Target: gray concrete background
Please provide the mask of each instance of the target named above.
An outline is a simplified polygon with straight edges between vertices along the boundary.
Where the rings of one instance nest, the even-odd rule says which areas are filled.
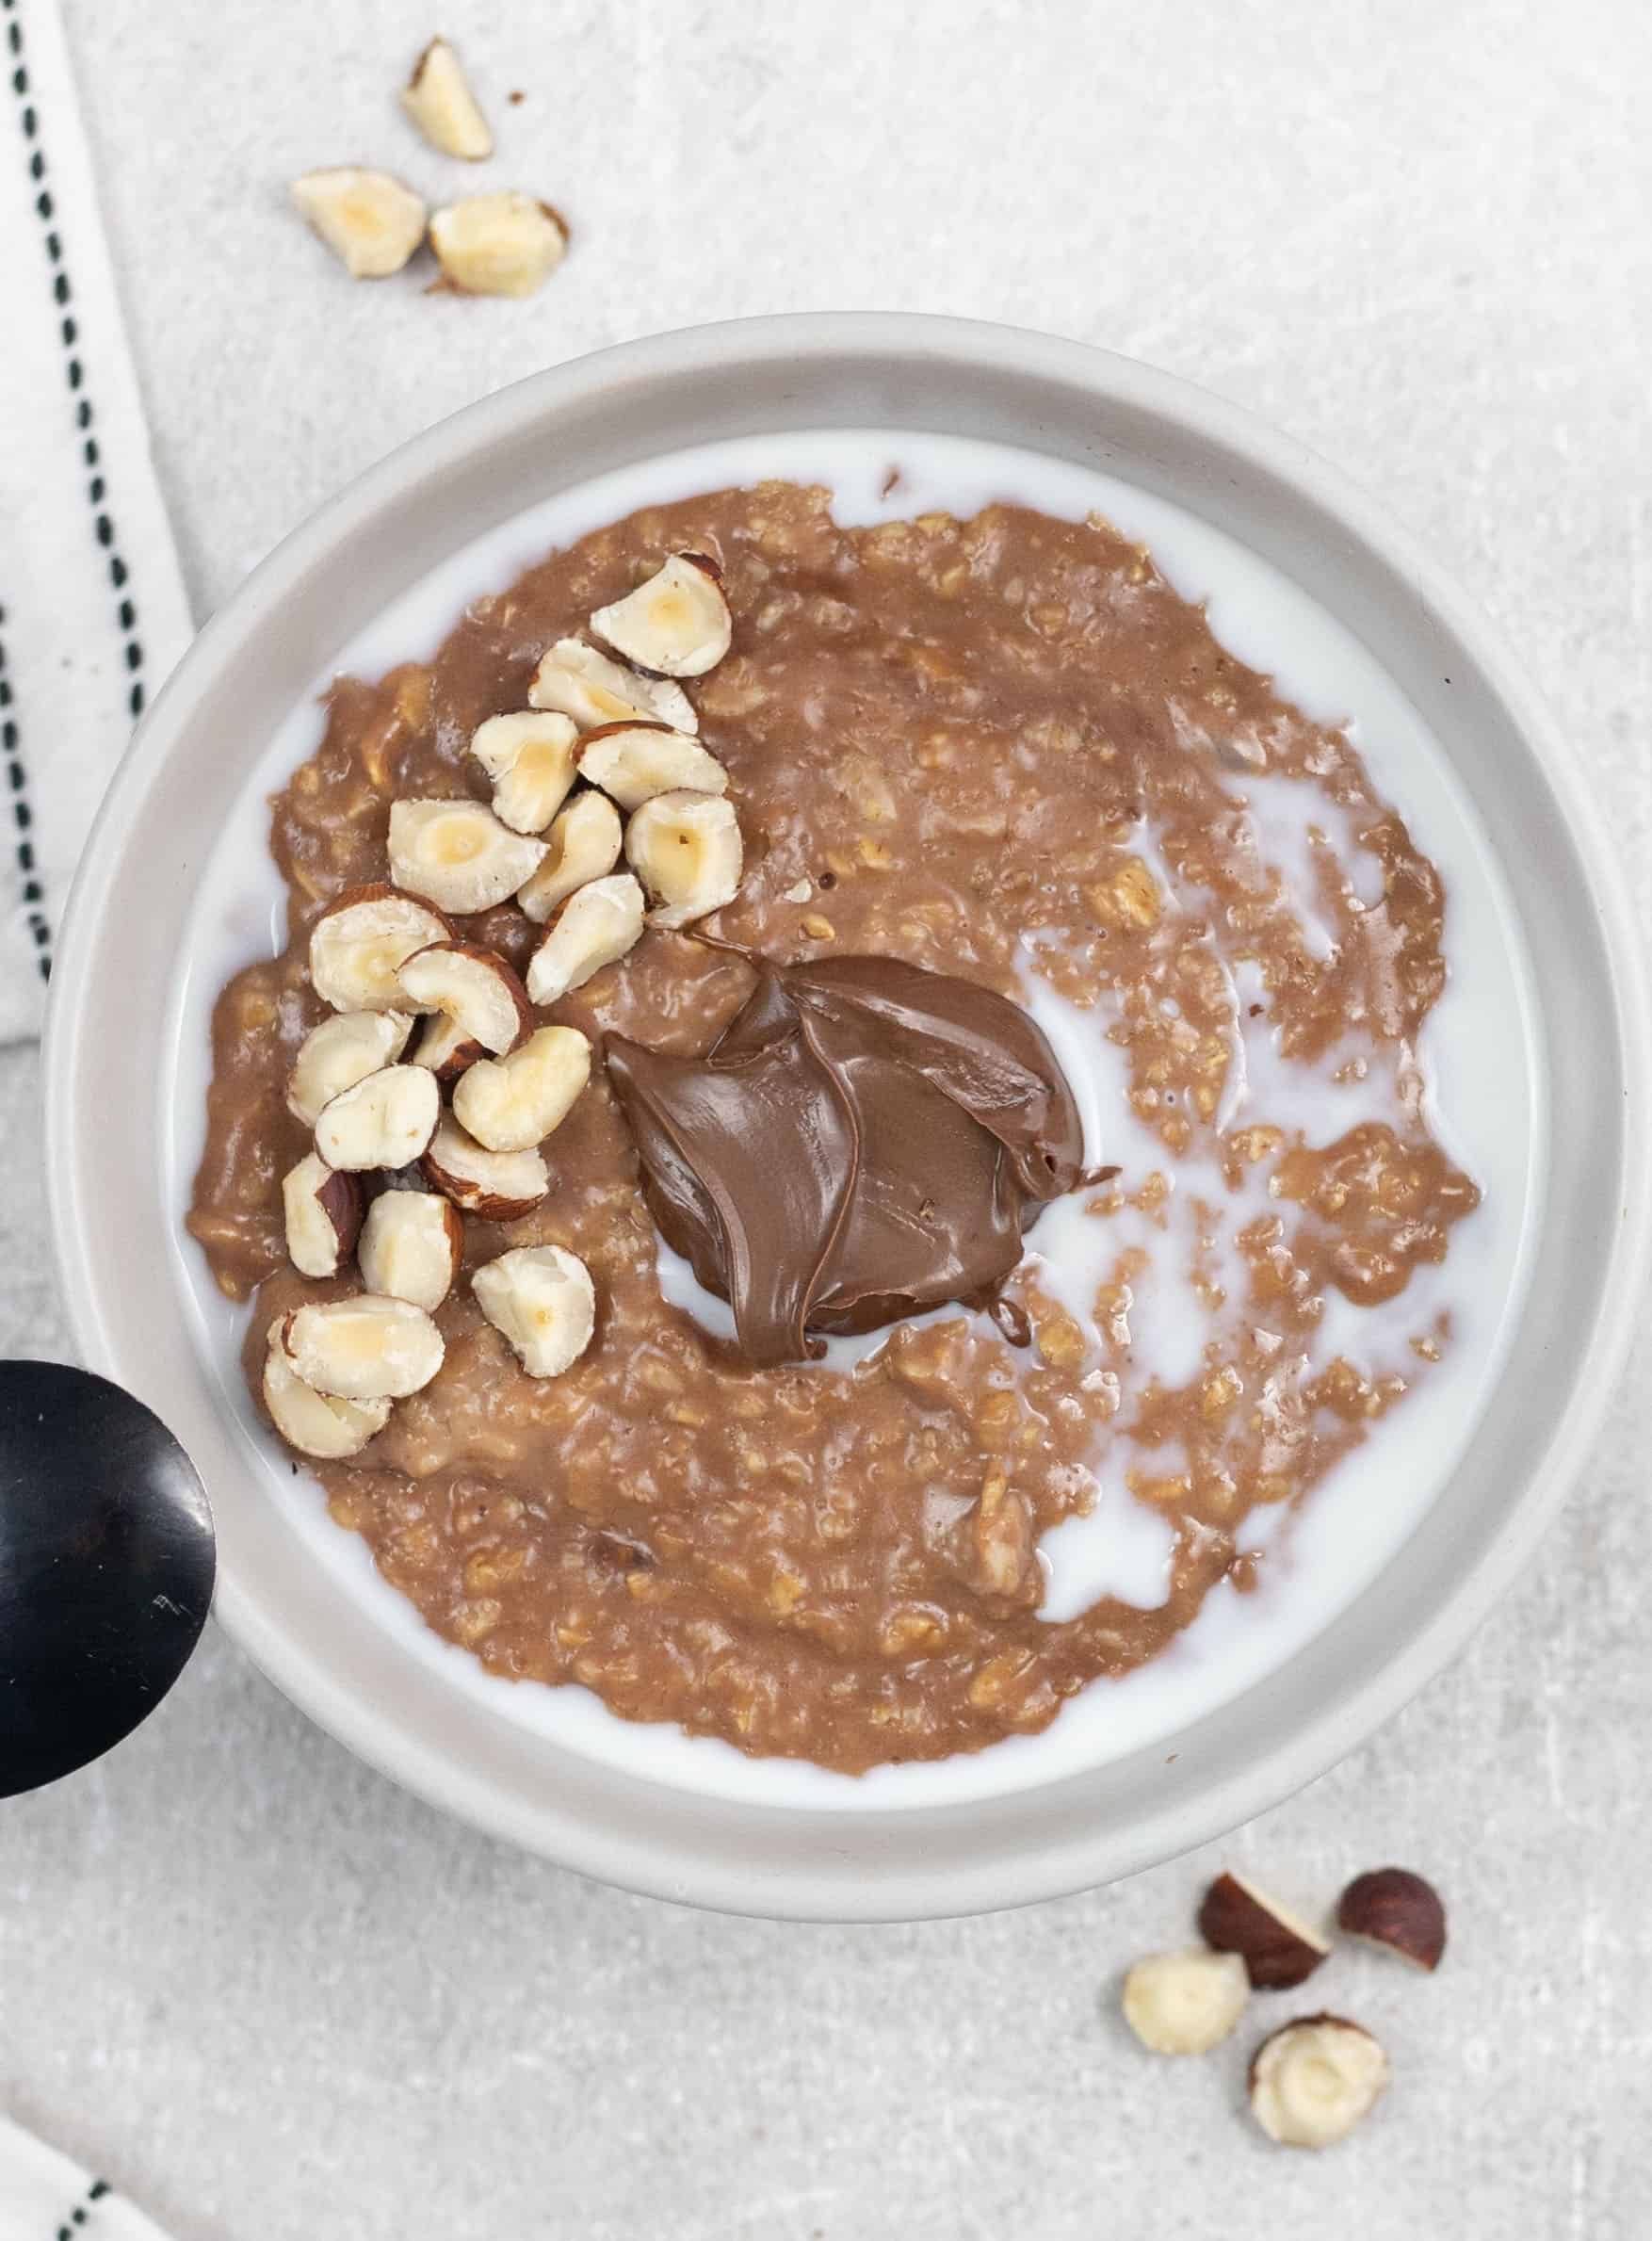
[[[109,2173],[188,2241],[556,2236],[558,2241],[1073,2241],[1097,2234],[1615,2241],[1644,2234],[1652,2070],[1646,1749],[1652,1686],[1644,1609],[1652,1351],[1647,1345],[1568,1516],[1466,1657],[1363,1753],[1221,1850],[1315,1905],[1354,1869],[1392,1856],[1434,1873],[1454,1905],[1453,1950],[1436,1981],[1342,1957],[1315,1985],[1388,2039],[1398,2074],[1385,2110],[1355,2143],[1317,2160],[1268,2151],[1240,2115],[1241,2048],[1176,2067],[1139,2055],[1111,2016],[1116,1975],[1137,1951],[1183,1936],[1206,1859],[1082,1899],[972,1924],[852,1931],[729,1923],[605,1892],[469,1833],[397,1793],[313,1729],[216,1635],[150,1727],[105,1766],[0,1818],[0,2104]],[[394,442],[494,384],[598,343],[708,316],[831,304],[942,308],[1045,326],[1152,358],[1280,420],[1383,492],[1521,646],[1595,770],[1652,936],[1652,444],[1647,416],[1652,142],[1643,128],[1652,21],[1634,0],[1154,6],[551,0],[445,4],[507,145],[493,173],[566,206],[576,253],[529,306],[427,300],[410,282],[351,289],[282,207],[286,178],[317,161],[381,160],[433,189],[452,175],[397,121],[390,88],[438,18],[387,0],[326,9],[234,0],[66,0],[165,485],[202,612],[300,514]],[[39,1197],[33,1053],[0,1059],[12,1189],[0,1197],[0,1349],[63,1352]]]

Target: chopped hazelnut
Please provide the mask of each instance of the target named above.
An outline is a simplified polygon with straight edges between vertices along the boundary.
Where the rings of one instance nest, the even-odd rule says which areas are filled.
[[[449,287],[465,294],[525,298],[534,294],[564,258],[568,232],[559,214],[547,204],[523,193],[508,192],[469,197],[434,213],[429,223],[430,242]]]
[[[356,278],[382,278],[398,272],[417,250],[426,232],[426,207],[421,198],[390,174],[366,169],[343,167],[308,172],[294,182],[290,190],[296,206],[320,238]]]
[[[1228,2037],[1237,2024],[1248,1999],[1249,1984],[1243,1961],[1238,1956],[1195,1948],[1148,1957],[1135,1963],[1125,1979],[1122,2012],[1136,2036],[1150,2051],[1173,2054],[1205,2054]]]
[[[440,152],[462,160],[480,161],[494,154],[493,135],[469,85],[456,53],[444,38],[433,38],[419,56],[401,98],[404,110],[432,146]]]
[[[1214,1950],[1236,1953],[1244,1960],[1252,1986],[1263,1989],[1290,1989],[1302,1984],[1321,1963],[1330,1950],[1328,1941],[1279,1904],[1239,1876],[1225,1872],[1211,1884],[1200,1909],[1198,1928]]]
[[[1362,2026],[1327,2013],[1289,2022],[1262,2042],[1250,2065],[1249,2090],[1252,2110],[1263,2130],[1279,2144],[1314,2149],[1327,2147],[1346,2137],[1374,2106],[1389,2081],[1389,2065],[1380,2043]]]

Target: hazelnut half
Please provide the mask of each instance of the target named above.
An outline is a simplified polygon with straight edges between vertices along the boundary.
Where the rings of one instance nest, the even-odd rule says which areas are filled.
[[[414,1024],[410,1015],[395,1011],[336,1013],[320,1022],[300,1044],[287,1083],[287,1106],[291,1112],[312,1129],[326,1104],[369,1074],[395,1062],[403,1053]]]
[[[355,1175],[333,1170],[314,1151],[285,1174],[283,1188],[285,1241],[289,1259],[300,1275],[318,1279],[333,1276],[355,1245],[363,1222],[363,1192]]]
[[[416,952],[399,967],[398,977],[407,1009],[417,1013],[445,1015],[456,1028],[455,1045],[470,1042],[497,1056],[515,1047],[532,1030],[532,1010],[519,977],[501,955],[478,945],[441,942]],[[413,1063],[430,1064],[422,1040]]]
[[[391,872],[397,887],[461,917],[479,914],[509,899],[537,869],[546,852],[543,842],[510,830],[487,806],[469,798],[397,799],[390,808],[388,845]]]
[[[358,1265],[370,1292],[405,1300],[432,1314],[445,1297],[460,1270],[464,1230],[459,1210],[443,1194],[412,1190],[389,1190],[381,1194],[368,1210],[358,1246]]]
[[[350,1402],[402,1398],[426,1387],[441,1369],[445,1350],[440,1331],[428,1313],[409,1301],[366,1294],[332,1302],[305,1306],[290,1312],[282,1323],[280,1343],[297,1378],[319,1393]]]
[[[590,628],[620,655],[643,670],[671,677],[698,676],[712,669],[727,653],[732,640],[732,619],[718,563],[702,553],[683,552],[671,556],[652,577],[621,599],[596,610],[591,617]]]
[[[443,154],[463,160],[481,161],[492,155],[494,140],[453,48],[443,37],[432,39],[419,56],[401,97],[405,112],[433,147]]]
[[[558,908],[529,963],[526,978],[527,994],[534,1005],[548,1006],[625,955],[643,934],[644,897],[637,879],[619,872],[582,885]]]
[[[1174,2055],[1207,2053],[1226,2038],[1238,2023],[1248,1998],[1249,1985],[1244,1964],[1239,1956],[1191,1947],[1183,1951],[1148,1956],[1135,1964],[1125,1977],[1122,2000],[1124,2017],[1141,2042],[1152,2052]]]
[[[594,1291],[588,1269],[575,1255],[557,1245],[514,1248],[475,1271],[471,1291],[487,1320],[507,1339],[528,1375],[543,1379],[559,1375],[587,1350],[594,1329]]]
[[[409,1055],[409,1063],[431,1071],[441,1085],[452,1085],[470,1065],[488,1055],[484,1046],[474,1038],[451,1014],[441,1013],[426,1017],[418,1039]]]
[[[1209,1887],[1199,1912],[1198,1926],[1207,1944],[1215,1950],[1238,1954],[1244,1960],[1252,1986],[1259,1989],[1291,1989],[1303,1983],[1320,1965],[1330,1950],[1330,1943],[1288,1909],[1237,1875],[1223,1873]]]
[[[494,782],[493,808],[501,821],[519,833],[538,836],[550,823],[575,782],[578,733],[572,719],[560,711],[533,709],[493,716],[478,728],[471,740],[471,754]]]
[[[720,796],[726,792],[728,780],[722,766],[692,737],[653,721],[603,725],[584,735],[578,760],[579,772],[590,785],[600,788],[626,812],[636,811],[649,799],[671,790],[687,790]]]
[[[429,220],[429,238],[448,287],[465,294],[522,298],[534,294],[565,256],[569,234],[560,217],[550,205],[521,192],[497,192],[468,197],[435,212]]]
[[[293,182],[290,191],[295,204],[319,238],[333,252],[353,278],[382,278],[399,272],[419,247],[426,232],[426,207],[421,198],[391,174],[369,169],[341,167],[310,171]]]
[[[532,1150],[558,1129],[589,1081],[591,1047],[584,1034],[567,1026],[552,1025],[538,1030],[508,1058],[477,1062],[458,1081],[453,1092],[453,1117],[486,1150],[499,1154]]]
[[[443,1119],[421,1162],[426,1179],[458,1208],[487,1221],[511,1222],[530,1212],[549,1193],[549,1172],[538,1149],[510,1153],[489,1152],[449,1117]]]
[[[1389,2064],[1381,2044],[1362,2026],[1331,2014],[1319,2014],[1289,2022],[1264,2040],[1252,2059],[1249,2075],[1249,2103],[1258,2123],[1271,2138],[1284,2145],[1320,2150],[1346,2137],[1372,2109],[1389,2082]]]
[[[1447,1941],[1446,1910],[1437,1892],[1426,1879],[1411,1871],[1390,1866],[1362,1874],[1347,1886],[1339,1902],[1336,1922],[1345,1934],[1381,1944],[1421,1970],[1433,1973],[1443,1955]]]
[[[338,1013],[374,1012],[393,1013],[405,1007],[397,974],[401,965],[416,950],[450,938],[453,931],[445,917],[426,903],[385,884],[376,884],[341,894],[317,919],[312,931],[309,950],[310,977],[316,993]]]
[[[614,804],[601,791],[589,790],[578,793],[553,821],[546,836],[548,853],[538,870],[518,893],[517,900],[526,916],[543,925],[577,888],[610,874],[619,861],[623,844],[622,823]]]
[[[532,707],[566,713],[582,731],[616,723],[657,721],[692,737],[699,731],[698,714],[682,688],[669,679],[641,675],[578,639],[556,641],[542,658],[526,695]]]
[[[625,836],[625,857],[656,903],[650,922],[666,930],[678,929],[731,902],[737,895],[743,869],[743,845],[736,811],[726,798],[714,794],[673,789],[646,800],[631,819]]]
[[[440,1117],[440,1090],[433,1073],[399,1062],[365,1077],[325,1105],[316,1126],[316,1149],[330,1168],[354,1174],[381,1168],[394,1170],[410,1165],[427,1150]]]
[[[282,1325],[279,1321],[271,1326],[262,1384],[264,1403],[277,1431],[288,1445],[307,1456],[327,1460],[346,1459],[360,1453],[389,1421],[392,1400],[351,1401],[321,1394],[303,1382],[297,1374],[281,1343]]]

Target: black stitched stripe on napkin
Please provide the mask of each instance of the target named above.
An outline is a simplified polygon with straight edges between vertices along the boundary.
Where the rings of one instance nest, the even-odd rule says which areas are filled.
[[[40,121],[30,81],[18,0],[0,0],[6,25],[7,66],[28,165],[58,319],[66,382],[71,395],[88,479],[85,486],[96,544],[105,557],[128,682],[127,706],[134,721],[142,714],[146,698],[137,605],[129,590],[129,569],[119,548],[114,521],[105,502],[106,488],[74,310],[74,292],[56,219]],[[5,665],[4,608],[0,606],[0,747],[16,834],[15,849],[26,918],[42,978],[50,978],[52,934],[43,890],[36,869],[26,771],[14,697]]]

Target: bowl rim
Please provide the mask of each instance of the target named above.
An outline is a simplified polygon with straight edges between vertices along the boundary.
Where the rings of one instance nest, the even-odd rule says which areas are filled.
[[[680,330],[616,346],[530,376],[439,422],[372,466],[287,536],[205,625],[141,723],[96,818],[62,921],[44,1047],[46,1184],[58,1271],[78,1351],[91,1368],[146,1391],[142,1360],[114,1339],[84,1209],[97,1159],[84,1095],[97,1075],[83,997],[108,930],[109,898],[139,808],[212,689],[309,577],[416,488],[428,497],[497,446],[597,398],[693,375],[892,361],[1048,381],[1165,424],[1300,498],[1409,587],[1420,610],[1476,668],[1532,755],[1582,871],[1582,898],[1602,945],[1622,1092],[1624,1146],[1644,1141],[1652,1108],[1652,1045],[1641,944],[1628,892],[1580,765],[1518,667],[1472,607],[1405,531],[1340,472],[1239,407],[1174,376],[1086,345],[992,323],[901,313],[787,314]],[[899,1814],[916,1843],[901,1853],[881,1813],[786,1812],[809,1841],[775,1845],[761,1810],[705,1814],[691,1837],[672,1826],[683,1795],[660,1787],[654,1817],[624,1798],[598,1823],[585,1804],[526,1797],[486,1766],[437,1747],[392,1709],[363,1702],[348,1681],[297,1645],[260,1580],[220,1564],[217,1616],[272,1681],[348,1747],[428,1801],[580,1871],[640,1892],[739,1912],[805,1919],[914,1919],[1027,1903],[1116,1878],[1209,1839],[1289,1794],[1370,1734],[1455,1654],[1525,1563],[1579,1472],[1615,1388],[1634,1330],[1652,1246],[1652,1163],[1623,1157],[1612,1177],[1619,1209],[1595,1290],[1592,1337],[1518,1494],[1438,1600],[1368,1672],[1312,1704],[1242,1764],[1222,1766],[1122,1830],[1064,1825],[1058,1843],[989,1810],[1034,1797]],[[979,1838],[965,1860],[928,1857],[924,1824],[953,1839],[962,1816]]]

